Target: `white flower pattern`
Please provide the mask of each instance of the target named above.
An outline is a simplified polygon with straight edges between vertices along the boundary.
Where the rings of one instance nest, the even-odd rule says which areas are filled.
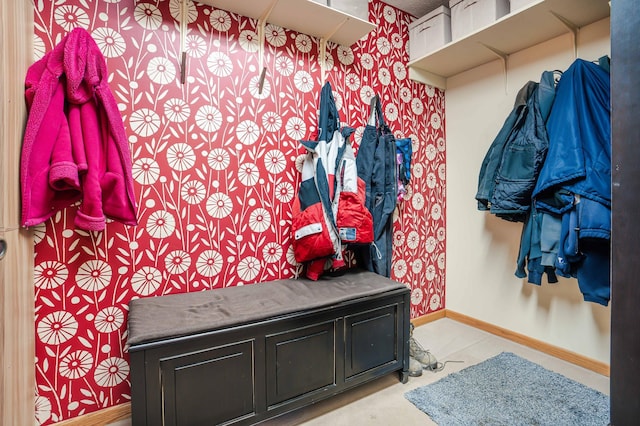
[[[63,284],[67,279],[69,274],[66,265],[60,262],[54,261],[45,261],[35,267],[34,271],[35,285],[37,288],[48,289],[54,289]]]
[[[194,181],[189,181],[184,184],[181,189],[181,198],[189,204],[194,205],[198,204],[204,200],[206,193],[206,189],[203,183],[197,180],[192,180]]]
[[[185,171],[191,168],[195,165],[196,157],[191,146],[185,143],[179,143],[170,146],[167,151],[167,164],[173,169],[177,171]]]
[[[261,233],[267,230],[271,225],[271,215],[265,208],[259,208],[252,211],[250,215],[249,222],[249,227],[255,232]]]
[[[80,266],[76,274],[75,281],[80,288],[87,291],[99,291],[104,289],[111,283],[112,271],[111,266],[103,260],[89,260]]]
[[[59,371],[61,376],[71,379],[75,379],[83,377],[89,372],[93,365],[93,357],[90,352],[83,350],[78,350],[64,356],[60,362]]]
[[[209,166],[214,170],[220,171],[225,170],[229,167],[230,161],[230,156],[228,152],[224,149],[220,148],[216,148],[208,154],[207,159]]]
[[[148,296],[155,292],[161,285],[162,274],[157,268],[149,266],[145,266],[133,274],[131,281],[132,288],[134,292],[142,296]]]
[[[66,342],[70,339],[75,336],[78,330],[78,322],[72,314],[66,311],[57,311],[49,314],[40,320],[37,324],[37,334],[39,338],[44,344],[51,345],[59,345]]]
[[[208,250],[201,253],[198,258],[196,264],[197,271],[203,276],[208,277],[212,277],[217,275],[221,272],[223,264],[223,259],[219,252],[212,250]]]
[[[219,77],[227,77],[231,75],[233,71],[233,64],[230,58],[225,53],[217,51],[219,52],[214,52],[209,55],[207,62],[208,69],[215,75]]]
[[[176,98],[172,98],[167,101],[164,106],[164,113],[169,121],[178,123],[186,121],[190,115],[190,107],[184,100]]]
[[[167,58],[161,57],[157,57],[150,60],[147,69],[147,73],[152,81],[158,84],[166,84],[170,83],[174,81],[176,76],[176,70],[174,65]]]
[[[170,212],[163,210],[159,210],[152,213],[147,220],[146,225],[146,230],[152,238],[166,238],[172,235],[175,230],[176,224],[175,218]]]
[[[137,4],[134,10],[134,20],[144,28],[150,30],[155,30],[159,29],[162,23],[162,14],[158,8],[154,4],[142,2]]]
[[[248,256],[240,261],[237,268],[239,278],[246,282],[249,282],[253,280],[257,277],[261,267],[260,261],[256,258],[252,256]]]
[[[127,47],[124,38],[116,31],[107,27],[101,27],[94,30],[92,34],[93,38],[105,57],[110,58],[116,58],[122,55]]]
[[[129,374],[129,365],[123,358],[117,357],[111,357],[99,363],[94,372],[94,381],[101,387],[113,387],[119,384],[125,380]]]
[[[233,205],[231,200],[227,194],[223,193],[213,193],[208,199],[206,205],[206,210],[212,217],[220,219],[227,217],[231,213]]]
[[[183,250],[175,250],[167,255],[165,259],[165,267],[168,272],[172,274],[180,274],[186,272],[189,268],[191,264],[191,259],[190,254]]]
[[[129,123],[132,130],[139,136],[146,137],[150,136],[156,133],[160,126],[160,117],[156,112],[148,108],[142,108],[132,113],[129,119]]]
[[[88,28],[90,23],[89,17],[85,11],[79,7],[70,5],[62,5],[61,7],[57,8],[54,15],[55,22],[62,27],[65,31],[69,32],[77,27]]]
[[[94,320],[95,329],[102,333],[110,333],[119,330],[122,326],[124,322],[124,314],[120,308],[114,306],[110,306],[99,311]]]
[[[160,169],[158,163],[154,159],[150,158],[138,158],[134,163],[132,167],[132,175],[136,182],[142,185],[151,185],[155,183],[158,179],[160,175]]]

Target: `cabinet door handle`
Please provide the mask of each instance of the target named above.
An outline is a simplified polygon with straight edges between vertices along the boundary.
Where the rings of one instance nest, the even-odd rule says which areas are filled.
[[[4,239],[0,239],[0,260],[1,260],[5,257],[7,246],[7,244],[5,240]]]

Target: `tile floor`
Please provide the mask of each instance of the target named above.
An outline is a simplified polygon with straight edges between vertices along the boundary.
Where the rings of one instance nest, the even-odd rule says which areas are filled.
[[[335,426],[392,426],[435,425],[429,417],[404,398],[404,393],[410,390],[436,381],[450,373],[455,372],[506,351],[514,353],[593,388],[605,394],[609,394],[609,378],[535,350],[447,318],[445,318],[417,327],[413,336],[441,362],[450,361],[463,361],[447,363],[443,371],[438,372],[424,371],[422,376],[410,378],[407,384],[400,383],[397,374],[390,374],[360,387],[316,404],[276,418],[261,424],[269,426],[291,426],[295,425],[314,426],[330,425]],[[130,420],[122,420],[110,426],[130,426]]]

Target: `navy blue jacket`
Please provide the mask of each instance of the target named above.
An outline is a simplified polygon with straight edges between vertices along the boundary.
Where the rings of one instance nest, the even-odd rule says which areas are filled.
[[[540,83],[528,82],[517,95],[516,106],[490,148],[481,168],[477,198],[479,209],[486,210],[506,220],[524,222],[530,210],[532,193],[545,160],[549,143],[545,122],[553,103],[555,92],[555,84],[552,72],[543,72]],[[527,95],[526,103],[522,105],[522,98]]]
[[[526,106],[528,100],[539,84],[530,80],[520,89],[516,97],[513,109],[506,119],[500,131],[492,143],[483,160],[480,170],[478,184],[478,190],[475,197],[477,201],[478,210],[486,211],[490,210],[495,184],[495,177],[499,170],[502,161],[502,157],[505,146],[510,135],[513,131],[517,123],[523,123],[525,115],[527,111]]]
[[[611,190],[611,135],[610,112],[610,78],[607,68],[578,58],[563,74],[556,88],[556,98],[547,125],[550,142],[546,160],[533,194],[536,209],[563,216],[556,270],[563,275],[576,277],[584,299],[606,305],[610,295],[610,270]]]

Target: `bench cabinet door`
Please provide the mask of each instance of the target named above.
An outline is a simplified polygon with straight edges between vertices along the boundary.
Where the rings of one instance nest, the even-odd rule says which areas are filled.
[[[254,352],[253,339],[242,342],[178,354],[161,358],[159,363],[163,409],[164,425],[214,425],[255,415],[254,374],[253,364]]]
[[[347,315],[344,320],[345,334],[345,379],[349,379],[378,368],[389,368],[396,369],[399,362],[399,350],[401,349],[399,336],[401,332],[401,320],[398,315],[398,305],[394,304],[351,315]]]
[[[271,409],[292,400],[318,392],[322,392],[336,385],[335,363],[336,331],[335,321],[332,320],[268,335],[265,342],[266,362],[267,405]]]

